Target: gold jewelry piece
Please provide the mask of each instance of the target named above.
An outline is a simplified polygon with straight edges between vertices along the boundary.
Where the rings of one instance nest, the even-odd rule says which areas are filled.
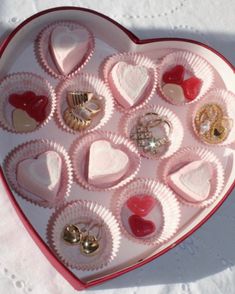
[[[80,253],[86,256],[94,256],[98,251],[100,247],[99,240],[100,242],[101,236],[101,230],[102,224],[97,224],[91,223],[87,230],[87,234],[84,235],[81,243],[80,244]],[[94,229],[95,226],[98,230],[96,235],[92,234],[90,234],[90,231]]]
[[[82,117],[80,115],[79,111],[76,110],[76,108],[67,108],[64,113],[64,115],[63,117],[66,124],[72,129],[78,131],[82,130],[86,128],[91,125],[91,120],[89,119],[85,119]]]
[[[64,228],[62,236],[63,240],[67,243],[73,245],[79,244],[82,238],[82,234],[79,228],[75,225],[71,224],[72,225],[68,225]]]
[[[100,101],[96,98],[95,98],[93,93],[89,92],[69,91],[71,92],[68,92],[67,100],[68,104],[70,107],[65,110],[64,113],[63,117],[66,124],[72,129],[78,131],[80,131],[90,126],[93,117],[101,111]]]
[[[67,102],[70,108],[71,107],[81,106],[85,103],[91,100],[93,96],[93,93],[89,92],[79,91],[69,91],[67,95]]]
[[[101,108],[99,100],[95,98],[93,98],[93,99],[87,102],[84,106],[84,107],[88,112],[89,110],[90,116],[94,116],[101,111]]]
[[[96,254],[100,246],[98,241],[96,237],[92,235],[86,235],[83,239],[80,245],[80,251],[83,255],[88,256],[92,256]]]
[[[202,140],[207,143],[212,144],[217,144],[223,142],[228,136],[233,124],[233,120],[231,118],[224,116],[223,110],[222,110],[221,106],[215,103],[209,103],[202,106],[197,112],[194,121],[197,133]]]
[[[169,138],[172,132],[172,123],[163,116],[161,116],[157,113],[153,112],[149,112],[138,118],[136,126],[131,130],[130,138],[136,143],[137,147],[141,148],[143,152],[148,153],[155,155],[159,153],[163,146],[167,146],[170,142]],[[150,129],[163,126],[167,126],[167,134],[160,137],[155,137]]]
[[[99,240],[100,242],[101,236],[101,230],[102,224],[98,224],[91,222],[90,223],[86,223],[72,224],[66,225],[62,233],[62,238],[67,244],[72,245],[80,245],[80,253],[86,256],[94,256],[98,251],[100,247]],[[94,234],[94,230],[95,226],[98,230],[96,234]],[[90,234],[91,230],[93,230],[93,234]],[[81,229],[77,226],[83,226]]]

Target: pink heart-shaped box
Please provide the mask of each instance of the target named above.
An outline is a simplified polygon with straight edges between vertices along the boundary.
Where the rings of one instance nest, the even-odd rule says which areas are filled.
[[[102,44],[97,46],[110,46],[120,52],[144,52],[156,62],[164,55],[174,50],[187,50],[200,55],[213,65],[216,72],[216,86],[224,87],[235,93],[235,83],[234,68],[225,57],[213,49],[203,44],[193,40],[170,38],[160,38],[144,40],[140,40],[132,33],[111,19],[97,12],[88,9],[72,7],[61,7],[47,10],[39,13],[31,17],[18,26],[8,37],[1,46],[0,51],[0,69],[2,79],[9,72],[17,59],[15,52],[26,54],[28,50],[33,52],[32,40],[41,30],[44,27],[52,22],[66,19],[75,20],[79,19],[80,23],[92,31],[95,36]],[[40,224],[36,223],[32,218],[28,217],[28,212],[23,200],[13,194],[9,186],[1,168],[1,177],[10,200],[21,220],[38,246],[56,269],[69,281],[74,288],[79,289],[83,289],[106,281],[136,268],[158,257],[174,247],[197,229],[215,212],[228,196],[232,190],[235,184],[235,177],[233,147],[231,144],[230,148],[226,148],[227,152],[223,154],[223,163],[226,167],[225,180],[225,186],[219,198],[210,206],[202,209],[198,208],[192,208],[193,213],[183,213],[183,217],[181,222],[181,226],[176,235],[162,245],[157,247],[152,247],[151,253],[144,254],[144,249],[141,251],[131,249],[134,255],[130,261],[127,260],[127,255],[121,254],[115,264],[115,262],[104,270],[92,274],[88,273],[82,274],[74,270],[71,270],[61,263],[52,252],[41,235],[40,228]],[[8,140],[3,140],[12,134],[1,130],[0,157],[2,163],[6,154],[9,149]],[[193,136],[189,136],[187,143],[193,141]],[[18,137],[15,135],[15,144],[19,144]],[[31,64],[31,69],[36,71],[38,68]],[[65,133],[65,138],[63,138],[66,144],[66,136],[72,136]],[[51,125],[47,128],[52,128],[55,126]],[[21,54],[22,63],[24,59]]]

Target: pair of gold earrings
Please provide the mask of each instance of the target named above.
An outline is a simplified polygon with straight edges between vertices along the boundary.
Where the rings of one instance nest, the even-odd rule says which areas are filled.
[[[95,97],[93,93],[89,92],[77,91],[69,91],[67,95],[67,102],[69,107],[64,111],[63,117],[66,124],[72,129],[78,131],[82,130],[90,126],[93,117],[101,111],[100,101]]]
[[[81,230],[78,225],[79,224],[70,224],[66,225],[62,233],[62,237],[65,242],[70,245],[79,245],[80,247],[80,251],[83,255],[88,256],[92,256],[96,254],[100,248],[101,230],[101,224],[97,224],[92,223],[88,224],[85,224]],[[97,232],[94,236],[94,234],[90,234],[91,230],[95,230],[93,229],[97,228]]]

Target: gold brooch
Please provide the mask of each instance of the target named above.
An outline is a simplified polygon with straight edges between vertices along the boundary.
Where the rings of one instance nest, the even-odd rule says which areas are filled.
[[[131,131],[130,137],[136,144],[144,153],[150,153],[151,155],[155,155],[162,151],[162,147],[166,147],[170,142],[170,135],[172,131],[172,126],[171,122],[164,117],[158,114],[153,112],[149,112],[138,118],[137,123]],[[150,129],[157,128],[156,136]],[[162,126],[164,130],[159,131]]]
[[[232,127],[233,123],[232,119],[224,115],[223,111],[220,105],[215,103],[209,103],[204,105],[198,110],[194,119],[195,126],[197,133],[202,140],[207,143],[212,144],[216,144],[221,143],[226,140]]]

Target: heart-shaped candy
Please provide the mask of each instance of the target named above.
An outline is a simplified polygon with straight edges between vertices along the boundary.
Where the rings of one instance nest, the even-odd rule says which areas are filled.
[[[212,164],[209,162],[198,160],[185,165],[177,171],[173,173],[168,176],[168,184],[176,193],[182,197],[187,201],[192,202],[199,202],[207,199],[210,193],[211,187],[211,182],[214,172]]]
[[[156,229],[155,225],[152,221],[143,219],[143,218],[137,215],[131,215],[128,220],[132,233],[137,237],[144,237],[149,235],[153,233]]]
[[[9,96],[9,103],[16,108],[18,108],[27,111],[29,110],[29,105],[32,103],[34,103],[36,96],[34,92],[30,91],[27,91],[21,94],[18,94],[14,93]]]
[[[83,60],[89,48],[89,35],[87,31],[82,28],[78,28],[71,30],[65,26],[58,26],[51,32],[50,45],[50,49],[52,57],[60,73],[67,75],[71,73]]]
[[[12,117],[13,125],[16,131],[21,132],[29,132],[35,130],[37,127],[37,122],[27,114],[28,113],[20,109],[15,109],[12,113]]]
[[[186,100],[185,99],[182,87],[180,85],[168,83],[168,84],[163,85],[162,90],[165,96],[171,100],[173,104],[182,103]]]
[[[62,168],[62,162],[61,158],[57,152],[53,151],[46,151],[40,155],[36,158],[32,158],[24,160],[19,163],[17,167],[17,181],[20,186],[26,190],[46,201],[51,202],[54,200],[58,192],[60,185],[61,174]]]
[[[90,149],[89,155],[88,176],[88,182],[95,186],[107,186],[112,184],[116,182],[122,178],[126,173],[129,167],[129,158],[126,153],[118,149],[114,149],[111,145],[109,141],[103,140],[97,140],[91,144]]]
[[[202,80],[194,76],[184,81],[183,82],[181,85],[182,86],[185,98],[189,100],[193,100],[197,97],[200,92],[202,85]]]
[[[181,65],[177,65],[171,69],[170,70],[165,72],[162,77],[163,82],[167,84],[168,83],[174,84],[178,84],[178,85],[182,84],[184,77],[185,70],[183,66]]]
[[[136,104],[142,98],[145,91],[150,81],[150,76],[147,68],[143,66],[129,64],[125,62],[120,61],[115,64],[111,71],[111,82],[120,94],[120,96],[116,97],[118,102],[125,108],[129,108]]]
[[[21,109],[27,112],[28,115],[35,120],[40,123],[46,119],[47,113],[48,98],[45,96],[41,95],[37,95],[33,92],[31,91],[27,91],[21,94],[16,94],[14,93],[9,96],[9,103],[13,106],[18,109]]]
[[[127,207],[135,214],[143,217],[149,214],[151,210],[152,210],[156,203],[156,201],[152,196],[148,195],[140,195],[136,196],[133,196],[128,199],[127,203]]]
[[[48,98],[46,96],[40,95],[41,96],[36,96],[36,99],[30,103],[29,107],[27,111],[29,115],[35,119],[37,121],[41,123],[42,122],[46,119],[47,113]]]

